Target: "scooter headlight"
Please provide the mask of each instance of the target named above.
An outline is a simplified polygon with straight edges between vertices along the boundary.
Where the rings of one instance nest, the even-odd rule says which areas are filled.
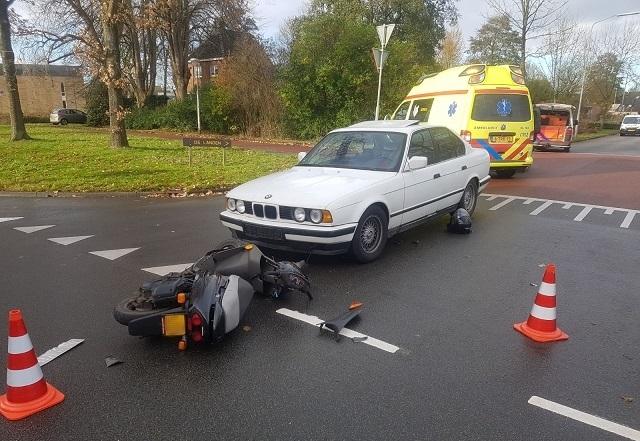
[[[294,209],[294,216],[295,220],[299,222],[303,222],[305,220],[306,216],[306,212],[304,208],[302,208],[298,207]]]
[[[227,208],[231,211],[235,211],[236,209],[236,200],[231,198],[230,197],[227,201]]]
[[[309,215],[310,219],[312,222],[317,224],[321,223],[323,218],[323,214],[321,210],[317,209],[311,209]]]
[[[236,203],[236,208],[237,212],[242,214],[246,212],[245,204],[243,200],[237,200]]]

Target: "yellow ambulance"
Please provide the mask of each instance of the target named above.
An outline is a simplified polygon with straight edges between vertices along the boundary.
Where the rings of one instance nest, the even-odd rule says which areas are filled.
[[[392,115],[392,119],[401,120],[419,120],[424,123],[442,125],[452,130],[474,147],[486,149],[491,158],[491,168],[499,177],[511,177],[518,171],[525,171],[533,164],[532,151],[532,144],[534,137],[534,115],[529,91],[525,84],[521,69],[517,66],[476,64],[451,68],[441,72],[423,76]]]

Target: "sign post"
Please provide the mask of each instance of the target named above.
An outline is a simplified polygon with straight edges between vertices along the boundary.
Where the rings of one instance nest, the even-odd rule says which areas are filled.
[[[378,69],[379,76],[378,80],[377,97],[375,116],[375,120],[379,120],[380,98],[381,90],[382,72],[384,63],[389,54],[384,52],[388,42],[395,27],[395,24],[384,24],[376,27],[381,45],[381,49],[373,49],[375,62]]]
[[[193,165],[192,164],[192,148],[195,147],[199,148],[216,147],[222,147],[222,162],[223,168],[226,164],[226,149],[231,147],[231,139],[223,137],[217,138],[201,138],[197,137],[193,138],[189,137],[183,137],[183,146],[188,148],[188,152],[189,166]]]

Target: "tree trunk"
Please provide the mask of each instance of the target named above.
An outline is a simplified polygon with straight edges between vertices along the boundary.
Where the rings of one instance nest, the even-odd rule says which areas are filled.
[[[0,0],[0,53],[2,57],[4,76],[6,83],[9,102],[9,110],[11,125],[11,141],[30,139],[26,131],[20,100],[15,67],[14,54],[12,50],[10,25],[8,17],[8,7],[11,3],[4,0]]]
[[[117,16],[121,9],[121,5],[120,0],[111,0],[102,18],[104,41],[105,67],[106,71],[104,74],[107,84],[109,100],[109,113],[111,137],[110,142],[110,147],[128,147],[128,142],[124,119],[124,102],[122,92],[123,83],[120,60],[120,38],[121,26],[118,20]]]

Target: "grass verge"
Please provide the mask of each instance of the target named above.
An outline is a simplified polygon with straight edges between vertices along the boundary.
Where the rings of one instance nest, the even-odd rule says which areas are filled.
[[[28,141],[8,142],[10,129],[8,125],[0,125],[0,185],[0,191],[56,191],[83,192],[136,191],[163,191],[180,189],[189,192],[226,189],[263,175],[289,167],[297,161],[294,155],[245,150],[230,149],[226,151],[226,166],[222,166],[222,148],[192,149],[192,166],[189,166],[187,152],[179,140],[158,139],[133,135],[129,137],[130,147],[125,149],[113,149],[108,147],[107,131],[72,125],[64,127],[45,124],[29,124],[26,129],[33,139]]]
[[[618,133],[618,129],[602,129],[604,130],[599,130],[595,132],[589,132],[585,133],[578,131],[578,134],[574,140],[574,142],[578,142],[593,139],[599,138],[616,134]]]

